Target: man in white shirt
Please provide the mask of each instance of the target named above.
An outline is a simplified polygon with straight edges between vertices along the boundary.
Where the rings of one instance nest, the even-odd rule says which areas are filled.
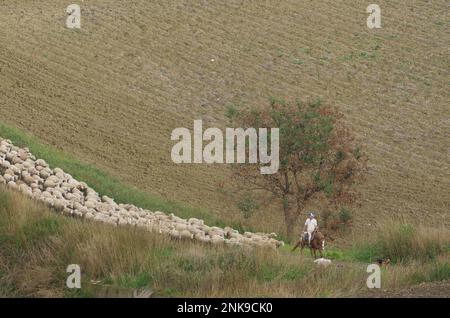
[[[304,230],[308,235],[308,244],[310,245],[313,233],[317,228],[318,226],[317,221],[315,218],[315,217],[314,213],[309,213],[309,214],[304,226]]]

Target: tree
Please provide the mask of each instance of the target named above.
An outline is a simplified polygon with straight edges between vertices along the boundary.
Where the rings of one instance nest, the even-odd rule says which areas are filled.
[[[354,188],[356,183],[363,180],[367,167],[367,159],[362,153],[360,147],[354,144],[354,139],[349,130],[342,121],[342,114],[330,107],[323,106],[320,100],[304,103],[298,100],[292,103],[272,99],[268,107],[262,109],[246,111],[228,110],[227,114],[232,124],[238,124],[242,127],[265,128],[279,128],[279,152],[280,166],[278,172],[274,174],[260,174],[260,164],[240,164],[233,167],[233,175],[237,180],[240,187],[250,190],[264,190],[271,194],[275,200],[280,204],[288,238],[292,239],[294,227],[309,201],[320,195],[322,200],[326,200],[326,204],[337,207],[354,203],[357,197],[357,193]]]

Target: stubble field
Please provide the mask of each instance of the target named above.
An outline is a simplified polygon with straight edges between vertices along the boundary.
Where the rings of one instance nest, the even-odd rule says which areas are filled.
[[[222,165],[177,165],[172,163],[170,133],[176,127],[192,128],[194,119],[203,119],[204,126],[226,127],[226,106],[257,107],[266,103],[270,96],[309,99],[321,98],[324,103],[338,107],[368,153],[370,172],[366,183],[361,186],[361,205],[353,209],[356,230],[370,233],[370,224],[386,216],[398,215],[435,224],[450,225],[450,162],[449,27],[450,16],[447,1],[377,1],[382,9],[382,29],[369,30],[366,25],[366,1],[115,1],[109,0],[81,2],[82,26],[81,30],[70,30],[65,27],[67,1],[23,1],[1,0],[0,6],[0,122],[16,127],[84,161],[95,165],[121,180],[151,194],[178,201],[190,206],[205,208],[231,221],[241,221],[259,230],[283,232],[283,225],[276,212],[277,206],[262,206],[255,216],[244,221],[234,203],[239,197],[229,179],[229,167]]]

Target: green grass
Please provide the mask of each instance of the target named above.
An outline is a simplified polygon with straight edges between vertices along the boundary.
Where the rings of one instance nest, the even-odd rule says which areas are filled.
[[[23,238],[24,242],[26,242],[30,244],[34,244],[40,241],[44,241],[51,236],[57,235],[60,231],[63,220],[57,220],[52,217],[44,217],[30,222],[26,224],[23,228]]]
[[[427,270],[418,271],[410,275],[409,279],[412,284],[417,284],[425,282],[434,282],[439,281],[450,280],[450,262],[446,261],[441,261],[431,265],[429,269]]]
[[[89,164],[81,162],[62,152],[40,142],[35,138],[7,125],[0,123],[0,137],[10,139],[16,146],[23,147],[28,147],[33,154],[38,158],[44,159],[52,168],[58,167],[70,174],[76,179],[84,182],[94,189],[101,195],[106,195],[114,199],[117,203],[132,204],[142,208],[154,211],[161,211],[167,213],[173,213],[178,216],[184,218],[194,217],[203,219],[207,225],[223,226],[232,226],[242,232],[251,230],[250,228],[244,227],[240,224],[229,224],[211,212],[203,209],[187,206],[179,202],[164,199],[145,193],[134,187],[125,184],[101,170]]]
[[[301,267],[297,268],[292,268],[288,270],[282,275],[282,279],[288,281],[294,281],[299,280],[303,278],[308,274],[308,270],[304,268],[299,268]]]
[[[146,272],[142,272],[144,273],[139,273],[135,275],[125,275],[121,277],[119,282],[119,286],[123,287],[128,288],[138,289],[147,287],[151,285],[152,279],[151,275]]]
[[[372,52],[362,51],[357,53],[353,52],[349,54],[345,55],[340,58],[343,61],[351,61],[359,59],[374,59],[378,57],[378,51],[380,47],[378,45],[374,47],[374,52]]]
[[[366,262],[372,262],[378,259],[384,259],[388,258],[394,263],[402,263],[416,261],[424,262],[436,260],[439,256],[450,253],[450,235],[448,229],[442,228],[426,228],[422,226],[409,224],[398,220],[384,222],[382,227],[379,230],[378,236],[376,240],[372,242],[362,242],[354,245],[350,252],[350,258],[357,261]]]
[[[383,249],[379,242],[362,242],[364,243],[355,244],[349,252],[348,255],[349,258],[360,262],[371,263],[378,259],[383,258]]]
[[[447,263],[442,263],[437,265],[428,275],[428,280],[431,281],[436,281],[449,280],[450,278],[450,262],[445,262]]]
[[[257,273],[256,278],[257,276],[258,281],[263,282],[271,282],[276,279],[279,275],[281,270],[281,266],[278,265],[280,264],[273,264],[269,262],[267,264],[263,264],[260,269]]]

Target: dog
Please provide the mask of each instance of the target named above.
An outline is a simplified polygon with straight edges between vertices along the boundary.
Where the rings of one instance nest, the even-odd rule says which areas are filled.
[[[391,261],[390,262],[390,258],[385,258],[387,259],[377,259],[376,262],[380,267],[384,265],[385,266],[389,265]]]

